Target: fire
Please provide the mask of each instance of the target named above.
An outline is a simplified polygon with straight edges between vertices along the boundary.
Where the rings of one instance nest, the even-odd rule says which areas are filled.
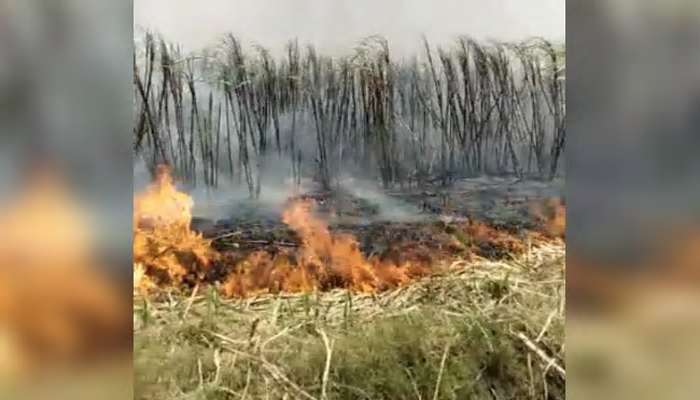
[[[133,263],[133,288],[135,293],[147,293],[153,290],[156,286],[155,282],[147,275],[144,266],[140,263]]]
[[[310,212],[311,202],[296,202],[283,212],[283,222],[295,230],[302,240],[302,247],[300,253],[300,261],[302,265],[317,266],[327,266],[328,270],[322,272],[326,274],[336,276],[355,290],[366,292],[374,289],[379,285],[379,280],[372,266],[364,257],[355,238],[351,235],[337,234],[331,234],[326,224],[321,220],[314,217]]]
[[[218,254],[211,248],[210,242],[197,233],[191,230],[190,226],[192,215],[193,200],[185,193],[178,191],[167,167],[162,166],[158,169],[155,181],[142,193],[136,196],[134,200],[133,240],[134,284],[136,290],[146,292],[157,283],[182,284],[192,279],[196,281],[202,280],[212,262],[218,258]]]
[[[364,256],[355,237],[348,234],[332,233],[325,222],[311,214],[312,201],[295,201],[283,213],[283,222],[290,226],[301,239],[301,247],[295,255],[280,254],[273,256],[265,252],[255,252],[238,265],[236,269],[229,277],[224,286],[225,293],[230,296],[240,296],[269,290],[290,292],[309,291],[315,289],[327,290],[336,287],[341,287],[360,292],[371,292],[404,284],[427,272],[428,268],[420,262],[406,260],[390,261],[373,258],[369,259]]]
[[[352,235],[332,233],[326,223],[312,214],[310,201],[299,201],[291,204],[283,213],[283,222],[290,226],[300,238],[302,243],[298,251],[280,251],[276,253],[257,251],[247,255],[242,261],[229,263],[230,272],[223,286],[224,293],[229,296],[245,296],[262,292],[301,292],[342,287],[361,292],[369,292],[404,284],[427,271],[421,263],[406,261],[382,261],[376,258],[369,259],[364,256],[357,241]],[[177,189],[167,168],[161,166],[153,184],[134,198],[134,287],[137,292],[146,293],[160,285],[178,286],[183,284],[207,281],[207,273],[214,263],[223,263],[223,256],[211,248],[211,242],[190,229],[193,203],[192,198]]]
[[[539,221],[542,226],[543,232],[552,237],[564,237],[566,229],[566,208],[564,203],[561,198],[548,198],[543,202],[533,203],[531,206],[531,212],[535,218]]]
[[[416,239],[395,240],[381,256],[365,256],[356,237],[350,234],[331,231],[327,223],[313,212],[314,200],[308,198],[293,200],[282,213],[282,221],[294,231],[300,243],[283,246],[272,246],[248,253],[244,250],[233,250],[220,253],[212,248],[211,241],[191,229],[193,200],[186,194],[177,190],[168,169],[163,167],[159,169],[154,183],[134,198],[134,285],[137,291],[146,293],[159,286],[179,286],[222,281],[221,289],[227,297],[242,297],[271,292],[304,292],[342,288],[358,292],[375,292],[404,285],[418,278],[435,272],[435,259],[448,260],[456,255],[462,258],[476,254],[488,257],[498,257],[523,250],[522,238],[480,222],[471,221],[446,227],[434,232],[435,246],[428,246]],[[532,209],[539,217],[547,236],[563,235],[565,216],[563,205],[557,201]]]

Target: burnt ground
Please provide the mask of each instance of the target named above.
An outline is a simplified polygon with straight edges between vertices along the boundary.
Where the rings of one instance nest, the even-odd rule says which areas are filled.
[[[526,244],[527,232],[545,232],[539,205],[545,204],[553,198],[562,199],[563,182],[521,181],[502,178],[479,178],[459,180],[449,189],[435,187],[395,191],[366,190],[354,188],[324,192],[312,190],[288,199],[314,199],[317,215],[328,222],[332,232],[351,233],[356,237],[363,253],[369,257],[396,258],[428,254],[432,257],[449,258],[453,256],[465,257],[475,255],[492,259],[502,258],[523,248]],[[221,252],[243,255],[255,250],[263,249],[270,252],[291,251],[300,244],[298,236],[281,221],[282,205],[273,208],[248,201],[239,201],[224,205],[231,216],[218,219],[195,217],[191,226],[208,238],[214,239],[213,246]]]

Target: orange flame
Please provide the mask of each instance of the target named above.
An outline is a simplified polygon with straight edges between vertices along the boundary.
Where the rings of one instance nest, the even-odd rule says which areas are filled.
[[[281,291],[296,292],[317,289],[327,290],[336,287],[341,287],[360,292],[370,292],[404,284],[428,272],[427,266],[415,261],[383,261],[376,258],[368,259],[364,256],[355,237],[348,234],[331,233],[326,223],[312,214],[311,209],[313,203],[309,201],[298,201],[290,205],[283,213],[283,221],[300,236],[302,244],[293,263],[287,255],[273,256],[265,252],[256,252],[237,265],[236,271],[230,275],[224,286],[225,293],[230,296],[243,296],[262,291]]]
[[[278,247],[246,253],[231,251],[220,253],[212,249],[211,242],[190,229],[193,201],[188,195],[177,190],[167,168],[161,168],[153,184],[143,193],[134,198],[134,284],[138,291],[146,292],[161,285],[175,286],[215,281],[214,274],[208,273],[214,265],[228,269],[222,288],[226,296],[247,296],[267,292],[303,292],[341,288],[359,292],[374,292],[407,284],[417,278],[435,272],[434,258],[448,259],[456,254],[466,258],[475,253],[497,258],[500,254],[523,251],[522,239],[482,223],[469,221],[435,233],[437,246],[425,246],[417,241],[392,243],[383,257],[364,255],[356,238],[351,234],[332,232],[326,222],[312,213],[313,199],[293,201],[283,212],[282,221],[294,230],[301,242],[298,248]],[[537,210],[548,234],[563,234],[564,218],[563,205],[547,203],[541,210]]]
[[[296,231],[302,240],[301,261],[303,265],[314,265],[327,266],[328,270],[324,272],[336,276],[353,289],[364,292],[372,291],[379,285],[379,279],[369,262],[364,257],[355,238],[351,235],[339,234],[331,234],[326,224],[312,215],[310,211],[311,202],[296,202],[283,212],[283,221]]]
[[[549,198],[544,201],[531,204],[530,210],[532,214],[539,222],[544,233],[552,237],[565,237],[566,225],[566,208],[564,203],[561,198]]]
[[[192,214],[193,200],[185,193],[178,191],[167,167],[160,166],[155,181],[142,193],[134,198],[133,243],[134,277],[135,289],[146,293],[154,284],[151,279],[176,285],[184,283],[190,278],[200,281],[212,262],[218,258],[218,254],[210,247],[210,242],[190,229]]]

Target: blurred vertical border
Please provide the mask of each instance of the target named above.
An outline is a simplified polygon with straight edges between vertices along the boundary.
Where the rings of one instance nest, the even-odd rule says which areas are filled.
[[[623,399],[684,399],[697,397],[700,353],[696,344],[700,326],[700,167],[698,126],[700,122],[700,3],[694,1],[572,0],[567,2],[567,123],[570,137],[567,170],[567,362],[567,397],[574,399],[608,398]]]
[[[0,2],[0,398],[60,399],[131,398],[131,315],[132,115],[133,7],[131,1],[30,0]]]

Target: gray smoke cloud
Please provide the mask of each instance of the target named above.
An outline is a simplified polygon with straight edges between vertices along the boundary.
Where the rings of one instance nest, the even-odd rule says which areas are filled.
[[[288,41],[296,37],[302,45],[313,44],[322,54],[341,55],[350,53],[362,38],[376,34],[386,37],[396,58],[423,52],[423,34],[433,44],[447,45],[461,35],[468,35],[483,40],[521,40],[535,36],[563,42],[565,34],[565,0],[543,0],[534,3],[514,0],[504,0],[487,2],[472,0],[379,0],[306,0],[284,1],[260,0],[209,0],[202,2],[163,0],[134,0],[134,25],[137,30],[150,30],[162,35],[166,40],[180,44],[185,52],[195,51],[218,44],[225,34],[233,33],[243,41],[245,47],[256,43],[279,55]],[[343,172],[338,188],[378,206],[378,219],[409,221],[419,219],[417,207],[387,195],[357,165],[340,165],[334,167]],[[245,184],[235,184],[228,176],[223,176],[217,189],[181,187],[195,200],[194,216],[216,220],[248,213],[248,190]],[[279,210],[293,191],[291,180],[291,160],[272,155],[266,159],[260,199],[255,205],[258,212],[271,214]],[[297,147],[303,154],[304,176],[310,180],[316,149],[314,127],[297,120]],[[137,164],[134,176],[136,191],[151,179],[144,164]],[[282,137],[288,137],[289,121],[281,120]],[[304,181],[302,191],[314,189],[315,185]],[[198,93],[208,93],[208,88],[204,85],[197,88]]]

